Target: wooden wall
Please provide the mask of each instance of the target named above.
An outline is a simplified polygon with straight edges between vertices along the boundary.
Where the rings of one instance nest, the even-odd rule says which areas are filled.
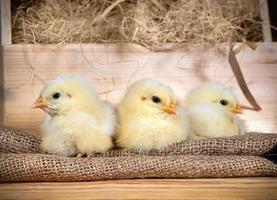
[[[116,104],[121,98],[129,84],[139,79],[146,78],[152,78],[157,79],[171,86],[174,90],[180,101],[184,103],[184,97],[187,92],[194,87],[204,82],[211,81],[221,82],[234,89],[243,105],[249,106],[239,88],[228,64],[226,56],[217,54],[215,49],[208,49],[196,46],[185,49],[180,49],[170,52],[164,52],[154,53],[134,44],[89,44],[60,46],[56,47],[27,45],[5,45],[3,51],[5,98],[4,111],[3,115],[4,121],[4,125],[21,128],[33,134],[39,134],[39,127],[44,115],[43,111],[30,108],[32,104],[37,97],[40,90],[45,82],[62,74],[79,74],[91,80],[103,99],[108,100]],[[271,43],[260,43],[255,52],[250,49],[245,49],[238,54],[238,60],[250,89],[263,109],[259,112],[251,110],[245,110],[241,117],[247,121],[248,131],[277,132],[277,44]]]

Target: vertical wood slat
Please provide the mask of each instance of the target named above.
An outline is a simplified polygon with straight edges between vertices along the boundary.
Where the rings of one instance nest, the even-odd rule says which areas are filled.
[[[268,5],[268,1],[266,0],[259,0],[260,12],[261,19],[262,21],[263,37],[264,42],[272,42],[271,28],[270,23],[269,12]]]
[[[1,25],[1,43],[2,45],[11,44],[12,39],[11,36],[11,4],[10,0],[0,0]]]
[[[9,0],[0,0],[0,47],[0,125],[3,125],[4,105],[4,99],[5,101],[4,94],[4,69],[3,50],[3,46],[6,45],[10,44],[12,43],[11,32],[11,1]]]

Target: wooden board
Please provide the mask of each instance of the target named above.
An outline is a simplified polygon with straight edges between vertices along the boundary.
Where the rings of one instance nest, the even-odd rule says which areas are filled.
[[[1,37],[0,38],[1,44],[6,45],[6,44],[10,44],[12,43],[11,32],[11,4],[10,0],[0,0],[0,32]]]
[[[3,87],[2,86],[4,85],[3,74],[3,58],[2,45],[7,44],[11,44],[11,15],[10,10],[11,7],[10,0],[0,0],[0,84],[1,88],[0,93],[0,113],[3,113],[4,107],[3,103],[4,95]],[[1,115],[0,118],[0,124],[4,123],[3,122],[3,115]]]
[[[259,0],[260,14],[260,15],[262,21],[263,37],[263,41],[266,42],[272,42],[271,25],[270,21],[268,5],[268,1],[266,0]]]
[[[5,99],[4,112],[4,125],[21,128],[35,134],[39,134],[39,126],[45,114],[40,110],[31,109],[32,103],[38,96],[40,90],[45,82],[58,76],[67,73],[79,74],[89,79],[95,86],[101,95],[102,99],[106,99],[116,104],[120,99],[129,85],[136,80],[144,78],[152,78],[157,79],[171,86],[182,104],[184,104],[184,97],[187,92],[194,87],[204,82],[211,81],[215,81],[220,82],[234,89],[243,105],[249,106],[238,86],[227,61],[227,55],[220,55],[213,49],[207,49],[198,46],[166,52],[153,53],[140,46],[132,44],[73,44],[59,47],[48,46],[20,45],[5,45],[3,50],[4,70]],[[251,110],[245,110],[241,117],[246,120],[249,131],[273,132],[277,132],[277,61],[276,57],[277,53],[277,43],[266,44],[260,43],[255,52],[250,49],[245,49],[238,54],[238,60],[250,89],[263,109],[259,112]]]
[[[25,200],[42,199],[40,200],[49,199],[61,200],[64,199],[136,199],[197,199],[201,200],[244,199],[251,200],[258,199],[267,200],[272,199],[277,200],[277,178],[227,178],[225,179],[162,179],[130,180],[106,181],[66,183],[24,183],[0,184],[0,199],[18,199]]]

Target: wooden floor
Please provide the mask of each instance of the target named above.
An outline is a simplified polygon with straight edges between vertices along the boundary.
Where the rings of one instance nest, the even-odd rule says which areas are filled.
[[[26,199],[30,200],[35,199],[56,199],[111,199],[200,199],[211,199],[215,200],[232,199],[242,199],[246,200],[259,199],[263,200],[270,199],[277,199],[277,178],[227,178],[225,179],[145,179],[129,180],[107,181],[85,182],[57,183],[22,183],[0,184],[0,199]]]

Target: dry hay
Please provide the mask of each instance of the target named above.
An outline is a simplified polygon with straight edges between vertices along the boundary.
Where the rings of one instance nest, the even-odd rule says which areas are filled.
[[[197,44],[201,43],[210,44],[219,44],[223,42],[248,40],[255,41],[261,40],[262,36],[258,5],[257,0],[150,0],[39,0],[21,0],[16,8],[13,9],[12,20],[12,25],[13,43],[65,44],[68,43],[107,43],[130,42],[140,44],[153,50],[162,46],[166,43],[185,44]]]

